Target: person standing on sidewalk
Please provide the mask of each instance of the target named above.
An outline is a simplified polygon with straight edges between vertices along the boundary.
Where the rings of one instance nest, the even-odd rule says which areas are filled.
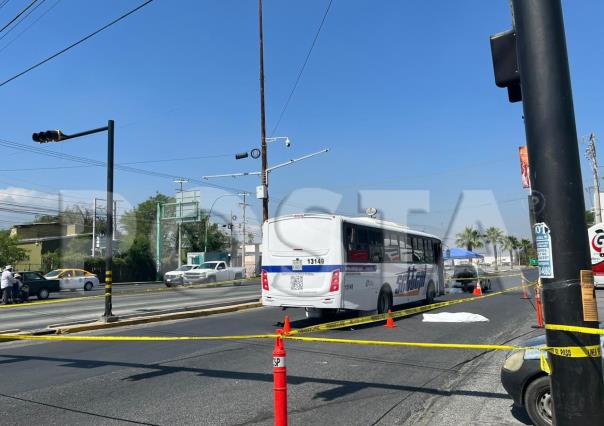
[[[0,281],[0,287],[2,291],[2,303],[7,304],[12,303],[13,299],[12,290],[13,282],[12,265],[7,265],[2,273]]]

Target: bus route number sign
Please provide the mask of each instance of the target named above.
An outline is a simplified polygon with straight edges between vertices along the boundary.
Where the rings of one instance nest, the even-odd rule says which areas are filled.
[[[550,228],[543,222],[534,225],[537,251],[537,255],[539,267],[539,273],[541,278],[554,278],[553,258],[551,236]]]

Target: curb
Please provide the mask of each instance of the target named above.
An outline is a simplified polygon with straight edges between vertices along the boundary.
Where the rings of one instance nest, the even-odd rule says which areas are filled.
[[[135,325],[159,322],[182,319],[186,319],[233,312],[261,307],[262,303],[260,301],[256,302],[246,303],[228,306],[202,309],[190,311],[162,314],[151,316],[130,318],[109,323],[102,322],[98,322],[81,325],[77,325],[62,327],[57,327],[54,331],[55,334],[70,334],[85,331],[89,331],[112,328]]]

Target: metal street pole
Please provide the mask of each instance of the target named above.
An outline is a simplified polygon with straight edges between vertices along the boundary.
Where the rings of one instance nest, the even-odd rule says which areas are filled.
[[[531,177],[532,189],[542,200],[536,213],[537,223],[548,226],[551,239],[551,255],[544,261],[550,260],[552,269],[547,274],[541,269],[543,288],[543,304],[546,323],[598,328],[598,321],[585,321],[582,297],[580,271],[592,271],[584,209],[584,201],[575,121],[562,11],[560,0],[512,0],[516,31],[518,68],[520,76]],[[596,357],[571,358],[549,354],[552,367],[551,379],[554,425],[604,425],[604,386],[600,354]],[[546,330],[547,347],[599,347],[599,336],[580,333]],[[540,255],[540,267],[544,264]]]
[[[161,279],[161,239],[162,241],[161,234],[161,223],[162,205],[158,201],[157,205],[156,218],[156,278],[159,282]]]
[[[94,197],[93,202],[93,212],[92,235],[92,239],[91,256],[95,258],[96,246],[96,219],[97,203],[97,199],[98,198]]]
[[[108,132],[107,174],[107,179],[106,222],[106,266],[105,289],[105,311],[103,317],[104,320],[109,322],[115,319],[112,313],[112,282],[113,246],[113,192],[114,158],[114,121],[109,119],[107,128]]]
[[[592,171],[594,182],[594,221],[596,224],[602,222],[602,213],[600,199],[600,194],[599,175],[597,158],[595,140],[596,142],[595,135],[592,131],[589,137],[589,143],[588,147],[586,151],[586,155],[592,167]]]
[[[268,211],[269,201],[267,175],[267,147],[266,136],[265,113],[264,80],[264,59],[263,26],[263,13],[262,0],[259,0],[258,4],[259,12],[259,40],[260,62],[260,86],[261,140],[261,165],[262,171],[260,175],[261,177],[261,185],[265,188],[262,202],[263,222],[268,221],[269,209]]]
[[[241,265],[244,269],[244,274],[245,272],[246,264],[245,264],[246,242],[246,209],[247,205],[246,202],[246,198],[248,194],[244,191],[241,195],[243,196],[242,211],[243,223],[242,230],[243,234],[242,241],[242,265]]]

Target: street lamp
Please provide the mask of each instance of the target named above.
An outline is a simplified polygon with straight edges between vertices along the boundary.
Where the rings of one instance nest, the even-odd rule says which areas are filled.
[[[113,252],[113,184],[114,162],[114,120],[108,120],[107,126],[69,135],[65,134],[60,130],[50,130],[32,134],[33,141],[40,143],[59,142],[70,139],[76,138],[106,131],[108,135],[107,170],[107,178],[106,239],[105,307],[105,310],[102,318],[106,322],[111,322],[118,319],[112,313],[112,274]]]
[[[215,199],[210,208],[207,219],[206,220],[205,230],[204,243],[204,253],[208,252],[207,251],[207,244],[208,230],[209,222],[212,212],[214,206],[217,201],[222,198],[231,196],[232,197],[237,197],[243,194],[223,194]]]

